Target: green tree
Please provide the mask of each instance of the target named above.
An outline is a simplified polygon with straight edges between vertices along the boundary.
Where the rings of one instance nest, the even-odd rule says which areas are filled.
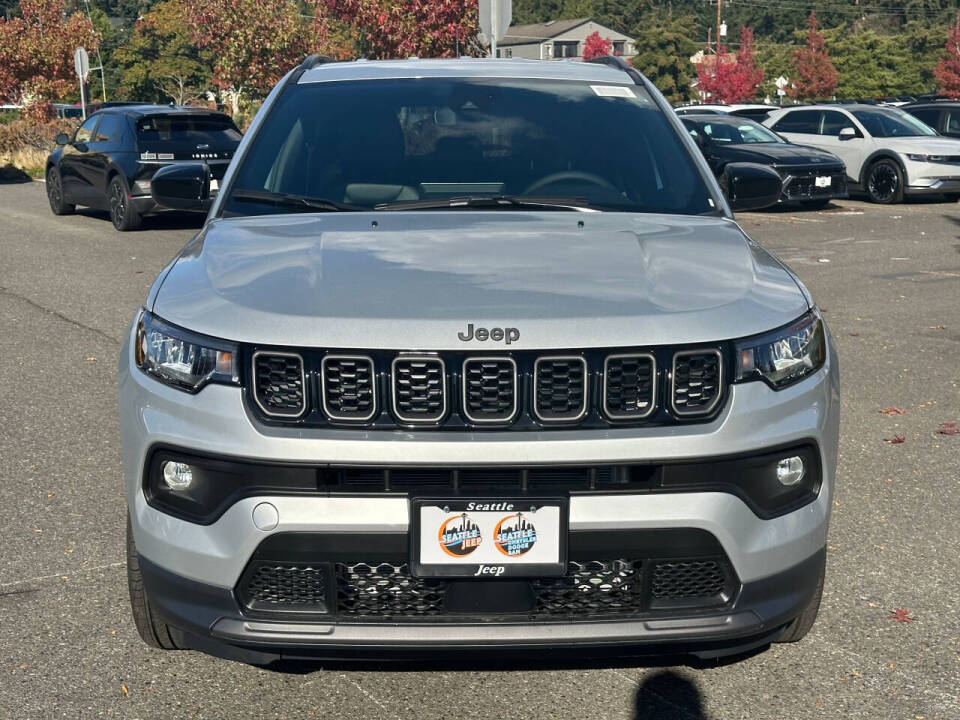
[[[136,22],[129,42],[113,51],[112,58],[120,72],[116,97],[163,103],[172,101],[178,104],[197,99],[210,87],[213,62],[212,53],[208,50],[198,50],[189,32],[183,0],[167,0],[158,4]]]
[[[692,36],[699,30],[694,15],[674,16],[668,12],[646,17],[636,35],[638,54],[630,62],[653,83],[671,103],[685,102],[691,98],[691,84],[695,76],[695,67],[689,60],[700,48]]]

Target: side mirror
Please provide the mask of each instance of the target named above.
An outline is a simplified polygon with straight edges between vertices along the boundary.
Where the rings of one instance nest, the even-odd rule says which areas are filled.
[[[840,140],[847,140],[854,139],[857,135],[857,131],[852,127],[848,126],[841,129],[838,136]]]
[[[779,174],[768,166],[752,163],[732,163],[727,165],[720,179],[720,185],[734,211],[759,209],[771,206],[778,202],[782,192],[782,182]]]
[[[65,133],[62,132],[56,135],[55,141],[58,146],[64,146],[70,143],[70,137]]]
[[[210,196],[210,169],[206,163],[180,163],[162,167],[156,171],[150,180],[152,198],[160,206],[171,209],[204,212],[208,211],[212,203]]]

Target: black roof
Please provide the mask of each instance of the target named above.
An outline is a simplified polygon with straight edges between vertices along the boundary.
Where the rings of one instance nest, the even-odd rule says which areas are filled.
[[[956,100],[943,98],[939,99],[914,102],[901,106],[901,109],[917,108],[924,107],[952,107],[950,108],[960,107],[960,99]]]

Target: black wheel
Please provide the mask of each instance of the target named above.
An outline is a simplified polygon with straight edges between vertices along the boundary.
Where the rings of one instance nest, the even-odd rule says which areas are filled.
[[[776,642],[787,643],[798,642],[808,634],[816,620],[821,602],[825,577],[825,565],[821,572],[815,592],[809,603],[799,616],[787,625],[783,633]]]
[[[119,231],[131,231],[139,229],[141,222],[141,217],[126,188],[126,184],[118,174],[112,178],[108,187],[107,195],[110,218],[115,228]]]
[[[806,200],[799,202],[804,209],[814,210],[818,210],[828,207],[831,201],[830,199],[817,199],[813,200]]]
[[[885,204],[900,203],[903,198],[903,174],[898,164],[890,159],[880,159],[870,166],[867,172],[865,186],[870,199],[873,203]]]
[[[50,206],[54,215],[65,215],[74,213],[76,205],[65,202],[64,197],[62,179],[58,169],[55,166],[48,169],[46,176],[46,189]]]
[[[137,552],[132,534],[130,520],[128,514],[126,532],[127,536],[126,549],[128,587],[132,612],[136,628],[142,640],[151,647],[168,650],[178,649],[170,633],[169,627],[155,616],[143,585],[142,576],[139,565],[139,556]]]

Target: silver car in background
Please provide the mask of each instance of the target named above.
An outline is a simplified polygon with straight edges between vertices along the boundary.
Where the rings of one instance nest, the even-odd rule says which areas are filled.
[[[653,86],[618,58],[581,63],[463,59],[333,63],[312,56],[274,88],[247,133],[214,201],[205,165],[184,163],[157,171],[151,189],[160,205],[210,211],[204,227],[159,276],[135,316],[119,357],[119,408],[129,520],[128,573],[134,618],[143,640],[158,648],[192,648],[253,663],[296,657],[575,647],[580,655],[612,647],[637,652],[690,652],[710,658],[805,636],[815,620],[823,587],[827,530],[835,484],[839,412],[838,364],[833,342],[810,295],[792,272],[743,233],[731,211],[776,203],[781,189],[777,173],[757,165],[731,163],[724,173],[728,202],[680,121]]]

